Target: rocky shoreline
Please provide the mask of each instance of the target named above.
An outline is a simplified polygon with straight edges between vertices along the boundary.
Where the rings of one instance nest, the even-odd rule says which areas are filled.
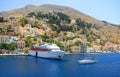
[[[10,54],[12,53],[8,54],[4,53],[6,54],[0,54],[0,56],[28,56],[28,54],[27,53],[21,54]],[[65,53],[66,55],[69,54],[67,55],[71,54],[69,55],[80,54],[111,54],[109,53]],[[120,52],[110,52],[113,53],[120,53]]]

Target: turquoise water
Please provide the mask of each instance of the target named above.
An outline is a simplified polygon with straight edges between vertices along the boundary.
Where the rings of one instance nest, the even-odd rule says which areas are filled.
[[[90,64],[80,65],[78,62],[79,59],[83,58],[83,55],[65,55],[63,59],[61,60],[55,60],[47,59],[37,58],[29,56],[0,56],[0,77],[120,77],[120,54],[98,54],[94,55],[87,55],[87,57],[91,57],[96,59],[98,61],[94,64]]]

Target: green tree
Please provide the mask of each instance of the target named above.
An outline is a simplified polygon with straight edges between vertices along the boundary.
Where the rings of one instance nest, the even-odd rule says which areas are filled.
[[[0,43],[0,49],[2,49],[2,43]]]
[[[28,17],[32,17],[37,15],[33,12],[32,12],[28,14]]]
[[[71,21],[70,17],[67,15],[61,12],[58,12],[57,14],[61,20],[63,20],[67,22],[68,23],[72,22]]]
[[[10,44],[8,44],[7,49],[11,51],[14,51],[16,49],[17,45],[14,43]]]
[[[0,22],[4,22],[4,18],[2,17],[0,17]]]
[[[20,19],[20,21],[23,27],[27,24],[29,23],[29,21],[26,17],[22,17],[22,19]]]
[[[103,40],[101,40],[100,43],[100,45],[104,46],[106,42]]]
[[[46,41],[50,38],[49,37],[46,33],[42,36],[41,36],[43,41],[46,42],[48,42]]]
[[[30,49],[30,47],[25,47],[24,51],[25,49],[25,53],[28,53]]]
[[[36,22],[31,25],[33,29],[33,27],[38,27],[38,22]]]
[[[3,49],[7,49],[8,47],[9,46],[5,43],[2,43],[1,49],[2,48]]]
[[[62,43],[58,42],[60,41],[55,41],[55,44],[59,46],[61,49],[63,47]]]
[[[1,34],[3,30],[0,26],[0,32]]]
[[[12,25],[9,25],[7,28],[7,32],[14,32],[14,29],[13,31]]]
[[[75,46],[79,46],[83,44],[82,43],[81,41],[78,41],[74,43]]]
[[[30,46],[32,43],[31,37],[26,37],[25,39],[26,47],[30,47]]]

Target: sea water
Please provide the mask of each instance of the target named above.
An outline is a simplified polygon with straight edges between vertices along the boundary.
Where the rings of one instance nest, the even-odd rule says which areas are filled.
[[[67,54],[67,56],[66,54],[62,60],[47,59],[39,58],[38,58],[30,56],[0,56],[0,77],[120,77],[120,54],[95,54],[83,55],[79,55]],[[89,57],[96,59],[97,62],[93,64],[82,64],[84,65],[79,64],[78,60],[84,57],[86,57],[84,56]]]

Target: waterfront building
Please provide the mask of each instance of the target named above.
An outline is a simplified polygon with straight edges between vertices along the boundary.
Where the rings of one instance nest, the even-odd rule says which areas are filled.
[[[85,45],[81,45],[80,48],[80,53],[87,53],[87,46]]]
[[[18,37],[16,36],[11,36],[9,40],[9,43],[16,43],[18,39]]]
[[[25,41],[21,40],[19,41],[17,41],[17,48],[20,49],[24,49],[25,47]]]
[[[9,42],[10,37],[7,35],[0,35],[0,43],[4,43]]]

